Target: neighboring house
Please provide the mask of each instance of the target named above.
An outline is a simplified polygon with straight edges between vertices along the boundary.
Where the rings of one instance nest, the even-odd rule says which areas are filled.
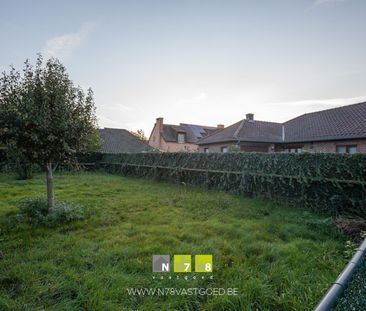
[[[189,151],[198,151],[197,141],[202,138],[208,135],[213,133],[219,129],[224,127],[223,125],[219,125],[215,127],[180,123],[179,125],[163,124],[163,118],[157,118],[154,127],[152,131],[148,142],[151,147],[158,149],[162,151],[172,152]]]
[[[101,153],[130,153],[147,151],[153,149],[148,145],[144,141],[140,140],[133,135],[128,131],[124,129],[106,128],[99,130],[101,139]]]
[[[199,140],[198,144],[200,152],[226,152],[231,145],[243,151],[254,152],[298,152],[307,151],[309,152],[366,153],[366,102],[363,103],[356,104],[305,114],[283,123],[268,122],[255,120],[253,114],[247,114],[245,119],[238,122],[222,130],[207,136]]]

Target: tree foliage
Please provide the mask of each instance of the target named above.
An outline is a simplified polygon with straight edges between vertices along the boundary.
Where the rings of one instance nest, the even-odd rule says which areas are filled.
[[[136,132],[132,131],[130,131],[130,133],[140,140],[144,141],[145,142],[147,141],[147,137],[145,135],[144,131],[142,129],[138,129]]]
[[[41,54],[33,67],[27,59],[22,74],[12,66],[9,73],[3,73],[0,79],[0,142],[4,143],[9,149],[14,150],[23,158],[31,163],[35,163],[46,169],[48,173],[48,182],[53,183],[52,171],[61,163],[74,161],[76,152],[86,151],[95,141],[97,124],[92,90],[88,89],[86,93],[78,86],[74,86],[68,75],[64,66],[58,60],[53,58],[48,60],[44,64]],[[48,194],[53,196],[53,188],[50,184],[48,190],[52,191]],[[53,205],[53,200],[49,202],[49,206]]]

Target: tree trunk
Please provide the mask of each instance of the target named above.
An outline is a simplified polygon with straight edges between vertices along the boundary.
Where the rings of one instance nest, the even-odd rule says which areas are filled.
[[[47,172],[47,197],[48,209],[49,211],[53,208],[54,204],[54,200],[53,181],[53,176],[52,163],[50,162],[46,164]]]

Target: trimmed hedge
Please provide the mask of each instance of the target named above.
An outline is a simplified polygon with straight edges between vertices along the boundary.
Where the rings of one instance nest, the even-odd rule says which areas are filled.
[[[87,164],[96,163],[102,161],[103,157],[103,154],[99,152],[91,152],[89,153],[79,153],[76,155],[77,161],[81,164]]]
[[[157,179],[203,186],[209,189],[214,189],[252,196],[264,196],[304,206],[311,209],[332,214],[348,214],[366,216],[366,154],[357,154],[357,155],[306,153],[301,154],[231,153],[206,154],[202,153],[137,153],[135,154],[108,154],[104,155],[99,165],[107,171],[113,173]]]

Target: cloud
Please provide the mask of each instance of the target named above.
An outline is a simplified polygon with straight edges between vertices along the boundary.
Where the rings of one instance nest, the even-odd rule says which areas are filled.
[[[198,94],[198,95],[188,99],[183,99],[178,101],[178,104],[182,105],[182,104],[186,105],[195,104],[203,103],[207,98],[207,94],[206,92],[202,92]]]
[[[105,127],[120,128],[124,128],[122,123],[117,121],[116,121],[104,115],[99,114],[97,117],[98,121],[98,124],[100,128]]]
[[[319,99],[301,100],[297,101],[283,102],[274,102],[263,104],[261,107],[257,106],[257,109],[264,118],[268,120],[279,122],[283,122],[303,114],[343,106],[362,102],[366,102],[366,96],[358,96],[360,97],[341,98]]]
[[[315,0],[314,2],[314,6],[317,6],[329,3],[337,3],[346,1],[344,0]]]
[[[117,102],[115,103],[111,102],[113,103],[106,104],[102,104],[98,106],[102,108],[104,108],[103,109],[115,111],[125,112],[135,110],[134,108]]]
[[[341,98],[319,99],[302,100],[298,101],[287,102],[277,103],[271,103],[271,105],[284,105],[302,107],[306,107],[310,108],[314,107],[315,109],[330,108],[351,104],[358,103],[366,101],[366,96],[357,96],[359,97]]]
[[[312,4],[310,6],[307,10],[308,11],[310,11],[317,8],[317,7],[329,5],[334,4],[341,3],[349,0],[313,0]]]
[[[42,52],[45,58],[54,57],[64,59],[68,58],[74,50],[80,46],[86,37],[94,27],[94,23],[84,23],[78,32],[66,34],[51,38],[47,40],[44,47]]]
[[[206,97],[207,99],[207,94],[204,92],[201,93],[197,96],[194,98],[193,99],[194,102],[198,103],[204,101],[205,101]]]

